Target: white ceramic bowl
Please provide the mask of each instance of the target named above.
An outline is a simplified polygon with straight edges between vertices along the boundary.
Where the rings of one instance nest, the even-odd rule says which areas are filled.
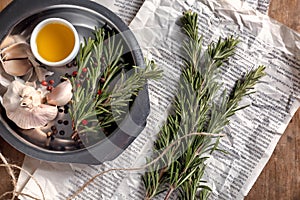
[[[48,18],[48,19],[41,21],[34,29],[31,35],[30,42],[31,49],[34,56],[42,63],[48,66],[56,67],[63,66],[71,62],[76,56],[80,48],[80,42],[78,33],[74,26],[68,21],[64,19],[60,18]],[[36,41],[38,34],[46,25],[47,25],[52,23],[57,23],[62,24],[66,26],[73,32],[75,39],[75,41],[73,49],[69,55],[62,60],[55,62],[48,61],[43,58],[39,53],[38,51],[38,47]]]

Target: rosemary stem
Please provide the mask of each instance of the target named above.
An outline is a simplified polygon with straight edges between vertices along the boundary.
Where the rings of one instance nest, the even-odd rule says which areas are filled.
[[[174,187],[172,186],[171,185],[167,193],[167,194],[164,199],[164,200],[168,200],[171,196],[174,191]]]

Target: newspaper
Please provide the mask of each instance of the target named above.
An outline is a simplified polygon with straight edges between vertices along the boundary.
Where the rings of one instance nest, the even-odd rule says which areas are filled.
[[[127,24],[129,24],[133,19],[137,13],[139,9],[142,5],[144,1],[145,0],[90,0],[105,6],[114,12]],[[264,0],[260,0],[262,1]]]
[[[184,10],[192,9],[199,14],[199,30],[204,36],[204,45],[212,41],[216,41],[219,36],[223,37],[232,34],[239,37],[241,41],[236,54],[222,70],[223,74],[220,80],[224,82],[226,87],[231,87],[235,79],[242,76],[246,71],[255,67],[260,64],[266,64],[268,74],[256,88],[256,94],[244,99],[243,105],[250,102],[251,106],[234,116],[225,131],[228,137],[222,140],[220,148],[226,149],[230,154],[226,155],[215,153],[209,163],[207,179],[214,190],[211,199],[242,199],[247,194],[272,153],[280,137],[298,106],[300,63],[299,56],[299,35],[282,25],[251,9],[241,1],[231,1],[231,5],[224,1],[209,1],[205,2],[172,0],[167,3],[162,0],[146,0],[139,12],[132,22],[131,27],[135,33],[145,54],[152,57],[164,71],[164,77],[159,81],[151,81],[149,85],[151,105],[151,111],[146,128],[127,150],[116,159],[99,166],[94,166],[41,162],[33,174],[40,184],[48,199],[64,199],[71,194],[88,179],[102,171],[113,168],[141,166],[144,162],[144,158],[151,149],[152,143],[161,123],[165,119],[170,102],[176,92],[176,83],[180,75],[181,56],[180,51],[180,43],[184,37],[178,25],[178,20]],[[79,195],[78,199],[143,199],[143,187],[140,181],[140,174],[120,171],[111,173],[98,178]],[[33,180],[29,180],[22,192],[36,196],[41,198],[41,193]],[[26,161],[24,167],[30,162]],[[20,197],[21,200],[27,197]]]
[[[91,0],[107,7],[116,13],[125,23],[130,24],[130,23],[136,15],[139,9],[142,5],[144,1],[145,0],[131,0],[127,1],[125,0]],[[241,0],[243,4],[246,4],[250,6],[256,10],[261,12],[263,13],[267,13],[270,2],[270,0]]]
[[[269,6],[270,2],[270,0],[242,0],[242,1],[247,3],[248,4],[253,8],[256,10],[260,11],[262,13],[266,14],[268,11]]]

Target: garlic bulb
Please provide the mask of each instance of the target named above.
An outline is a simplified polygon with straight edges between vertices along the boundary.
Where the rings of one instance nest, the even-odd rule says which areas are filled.
[[[56,118],[58,112],[56,106],[54,106],[43,104],[44,96],[42,92],[29,85],[27,85],[21,80],[17,79],[10,84],[7,91],[3,97],[3,106],[6,111],[7,117],[11,120],[18,126],[23,129],[29,129],[34,128],[41,127],[45,125]]]
[[[47,103],[49,104],[58,106],[62,106],[66,104],[71,100],[73,95],[72,92],[72,86],[69,80],[67,78],[67,80],[57,85],[51,92],[46,95]]]

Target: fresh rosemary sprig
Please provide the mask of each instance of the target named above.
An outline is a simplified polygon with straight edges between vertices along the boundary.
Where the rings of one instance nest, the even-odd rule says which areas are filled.
[[[88,38],[85,42],[85,44],[81,46],[79,53],[76,60],[78,66],[77,75],[70,78],[71,83],[73,88],[73,96],[70,110],[70,114],[73,124],[74,136],[78,135],[78,131],[83,132],[96,132],[100,128],[96,126],[94,129],[90,129],[89,126],[85,126],[89,123],[98,124],[97,116],[97,112],[95,109],[96,103],[95,99],[97,94],[97,89],[100,75],[103,71],[101,64],[101,57],[103,53],[103,45],[104,37],[105,33],[103,29],[99,29],[95,31],[95,39]]]
[[[106,128],[111,126],[121,119],[122,115],[129,111],[129,104],[143,87],[149,79],[155,79],[160,77],[161,71],[156,68],[153,62],[147,62],[145,68],[133,66],[131,70],[127,70],[127,67],[122,58],[123,52],[123,48],[122,41],[116,39],[115,35],[108,32],[103,28],[94,30],[95,39],[88,38],[82,46],[77,57],[77,61],[78,69],[75,76],[70,78],[73,89],[73,96],[70,111],[70,115],[73,122],[73,138],[79,134],[88,134],[94,138],[98,135],[89,133],[99,133]]]
[[[197,14],[192,12],[186,12],[182,19],[183,29],[188,37],[188,41],[184,44],[184,48],[186,55],[180,81],[178,85],[178,92],[174,100],[172,105],[174,112],[169,115],[159,134],[154,146],[154,158],[172,143],[182,136],[197,132],[203,132],[215,134],[220,133],[229,122],[229,117],[235,114],[236,111],[246,106],[239,107],[238,103],[243,97],[252,93],[250,90],[264,74],[265,66],[260,66],[256,69],[246,74],[242,80],[238,80],[235,87],[229,96],[224,90],[222,99],[218,92],[221,88],[222,84],[217,81],[218,68],[233,54],[238,41],[231,36],[224,39],[219,39],[217,43],[211,43],[206,52],[202,53],[202,37],[198,37]],[[167,152],[161,159],[149,168],[143,177],[146,192],[145,199],[151,199],[162,192],[166,192],[165,199],[169,199],[175,191],[179,199],[205,199],[209,196],[210,190],[202,179],[206,165],[207,155],[217,149],[219,139],[204,135],[202,136],[193,136],[180,141]],[[218,98],[222,100],[217,102]]]
[[[158,69],[153,61],[146,60],[146,67],[144,68],[133,66],[131,71],[125,72],[120,72],[120,77],[118,81],[114,86],[111,93],[110,98],[111,113],[105,117],[107,118],[101,120],[104,125],[108,122],[112,120],[116,122],[120,121],[123,117],[128,111],[130,102],[134,100],[133,96],[137,96],[138,92],[143,89],[147,80],[153,79],[153,80],[157,79],[161,77],[162,71]],[[97,109],[100,110],[102,105],[99,103]]]

